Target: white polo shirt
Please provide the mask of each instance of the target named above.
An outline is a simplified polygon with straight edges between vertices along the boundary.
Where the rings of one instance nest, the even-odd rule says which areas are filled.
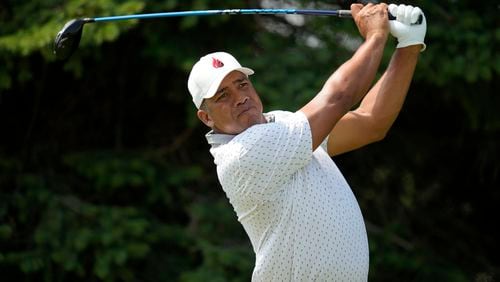
[[[304,114],[300,112],[295,113],[276,111],[266,114],[269,123],[255,125],[236,136],[211,133],[207,134],[207,140],[212,146],[210,151],[214,157],[220,183],[250,239],[256,258],[252,281],[367,281],[369,262],[367,234],[360,208],[349,186],[340,171],[322,146],[312,152],[312,138],[310,126]]]

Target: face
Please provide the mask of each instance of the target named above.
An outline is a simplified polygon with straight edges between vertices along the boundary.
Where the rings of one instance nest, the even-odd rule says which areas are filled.
[[[215,95],[211,98],[204,100],[205,108],[198,110],[198,117],[208,126],[218,133],[233,134],[238,134],[255,124],[265,123],[266,121],[263,115],[263,107],[260,99],[253,86],[246,75],[238,71],[233,71],[227,75],[221,83]]]

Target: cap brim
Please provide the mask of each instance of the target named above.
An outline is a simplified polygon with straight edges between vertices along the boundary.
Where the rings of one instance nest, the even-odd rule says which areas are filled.
[[[216,93],[218,88],[219,88],[220,84],[226,76],[230,73],[234,71],[239,71],[248,76],[254,74],[254,72],[252,69],[244,67],[238,67],[240,68],[229,69],[226,71],[222,73],[220,73],[218,77],[213,82],[203,99],[208,99],[213,97]]]

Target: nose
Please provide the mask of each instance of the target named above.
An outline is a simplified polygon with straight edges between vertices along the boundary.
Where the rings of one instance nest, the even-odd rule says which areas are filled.
[[[236,106],[240,106],[245,104],[248,101],[249,97],[243,94],[239,93],[238,92],[236,99]]]

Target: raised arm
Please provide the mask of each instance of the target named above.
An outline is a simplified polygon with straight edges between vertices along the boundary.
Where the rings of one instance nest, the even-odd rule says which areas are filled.
[[[398,38],[398,46],[392,57],[387,69],[379,80],[363,99],[359,107],[343,116],[331,132],[328,144],[328,152],[331,156],[336,155],[356,149],[373,142],[383,139],[397,117],[402,107],[410,85],[418,59],[419,53],[425,49],[424,39],[426,30],[426,22],[422,12],[418,7],[407,6],[403,5],[397,6],[390,4],[389,9],[393,15],[397,15],[397,21],[391,21],[390,26],[391,34]],[[416,21],[421,14],[424,21],[418,25],[410,24]],[[400,11],[409,11],[406,15]]]
[[[313,143],[313,151],[319,146],[331,131],[335,125],[354,105],[358,103],[365,94],[372,83],[377,70],[379,66],[389,31],[387,11],[387,5],[383,4],[368,4],[364,6],[360,4],[353,4],[351,7],[352,14],[361,35],[365,38],[364,42],[350,59],[337,69],[328,79],[319,93],[307,104],[301,110],[307,117],[311,128]]]
[[[420,46],[412,46],[396,50],[387,69],[379,80],[363,99],[359,107],[355,110],[347,113],[336,125],[332,131],[328,143],[328,152],[332,156],[356,149],[373,142],[383,139],[398,115],[404,102],[415,68],[420,50]]]

